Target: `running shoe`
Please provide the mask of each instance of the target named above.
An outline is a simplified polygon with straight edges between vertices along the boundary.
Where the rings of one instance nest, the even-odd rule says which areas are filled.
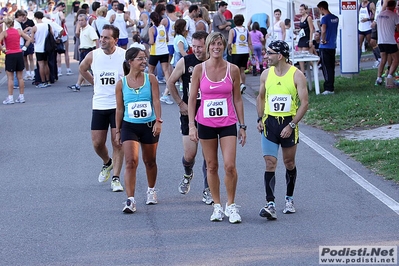
[[[207,188],[203,191],[203,196],[202,200],[205,204],[209,205],[213,203],[214,202],[209,187]]]
[[[380,61],[378,60],[376,60],[373,65],[373,66],[371,67],[375,69],[379,67],[380,63]]]
[[[329,95],[334,94],[334,91],[330,91],[326,90],[322,93],[320,94],[325,95]]]
[[[285,207],[283,211],[284,214],[288,214],[295,213],[294,202],[293,203],[293,198],[291,197],[286,196],[285,199]]]
[[[14,84],[13,89],[19,89],[19,86],[15,86]]]
[[[52,86],[47,83],[40,83],[35,87],[40,88],[46,88],[50,86]]]
[[[240,91],[242,95],[246,89],[246,85],[243,83],[241,83],[240,87]]]
[[[14,104],[14,100],[7,97],[3,102],[4,105],[13,104]]]
[[[124,190],[120,182],[119,178],[115,177],[114,177],[111,182],[111,188],[113,192],[122,192]]]
[[[159,84],[166,84],[166,83],[165,79],[159,79],[157,78]]]
[[[180,183],[178,188],[180,193],[183,194],[187,194],[190,190],[190,184],[191,180],[193,177],[193,173],[190,174],[192,175],[188,175],[184,174],[183,177],[182,181]]]
[[[74,85],[70,85],[72,86],[68,86],[68,88],[75,92],[80,92],[80,86]]]
[[[62,76],[63,75],[62,72],[58,72],[58,77]]]
[[[68,76],[73,74],[71,70],[72,69],[67,69],[66,75]]]
[[[18,96],[18,98],[14,101],[17,103],[25,103],[25,101],[24,96]]]
[[[166,104],[171,105],[173,104],[173,102],[170,98],[169,96],[162,96],[160,99],[160,101],[166,103]]]
[[[123,212],[126,213],[134,213],[136,210],[136,204],[135,200],[133,203],[130,199],[127,199],[125,203],[125,205],[123,209]]]
[[[219,204],[214,204],[213,206],[214,208],[213,213],[210,218],[211,221],[222,221],[224,216],[223,209],[221,205]]]
[[[377,78],[375,82],[375,86],[383,85],[382,84],[383,82],[382,78]]]
[[[157,195],[155,190],[148,190],[147,193],[147,197],[146,204],[148,205],[153,204],[157,204]]]
[[[241,220],[241,216],[237,213],[239,212],[238,208],[239,206],[234,203],[228,206],[226,202],[225,214],[228,218],[229,216],[229,222],[232,223],[239,223],[243,220]]]
[[[275,203],[273,202],[269,202],[266,206],[261,209],[259,213],[260,216],[263,217],[267,218],[269,220],[273,220],[277,219],[277,216],[275,207]]]
[[[113,163],[111,158],[111,164],[108,166],[104,164],[100,173],[98,177],[98,181],[101,182],[106,182],[110,177],[111,171],[113,168]]]

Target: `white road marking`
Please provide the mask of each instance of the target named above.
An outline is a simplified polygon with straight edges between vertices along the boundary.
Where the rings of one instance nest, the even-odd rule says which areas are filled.
[[[379,189],[365,179],[355,171],[340,160],[332,154],[323,148],[300,131],[300,139],[311,148],[322,156],[340,170],[355,182],[383,203],[389,208],[399,215],[399,203],[387,195]],[[254,105],[256,105],[256,100],[244,94],[243,97]]]

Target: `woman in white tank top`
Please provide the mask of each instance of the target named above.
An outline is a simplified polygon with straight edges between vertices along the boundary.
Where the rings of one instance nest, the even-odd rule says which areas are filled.
[[[273,28],[273,36],[272,36],[274,41],[279,40],[280,40],[284,41],[286,37],[286,33],[284,21],[282,21],[280,20],[281,16],[281,11],[280,9],[276,9],[275,11],[274,9],[274,14],[275,22]]]

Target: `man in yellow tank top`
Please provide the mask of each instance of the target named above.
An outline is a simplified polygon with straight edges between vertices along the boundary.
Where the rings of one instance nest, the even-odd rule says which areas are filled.
[[[295,162],[296,151],[299,140],[299,130],[297,124],[305,114],[308,108],[308,96],[306,79],[303,73],[290,64],[289,57],[289,45],[283,41],[274,41],[269,45],[265,56],[268,62],[269,68],[261,74],[259,94],[257,98],[258,125],[258,129],[261,133],[261,143],[263,156],[266,164],[266,170],[264,174],[264,179],[266,195],[266,206],[260,210],[260,216],[272,220],[277,219],[274,193],[275,183],[275,172],[277,164],[277,157],[280,144],[282,148],[283,159],[286,169],[286,179],[287,189],[285,199],[285,206],[283,213],[287,214],[295,212],[293,201],[293,195],[297,173]]]

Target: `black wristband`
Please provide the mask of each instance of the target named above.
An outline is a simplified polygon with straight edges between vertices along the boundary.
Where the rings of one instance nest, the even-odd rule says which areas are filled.
[[[262,119],[262,117],[258,117],[257,122],[258,124]]]

